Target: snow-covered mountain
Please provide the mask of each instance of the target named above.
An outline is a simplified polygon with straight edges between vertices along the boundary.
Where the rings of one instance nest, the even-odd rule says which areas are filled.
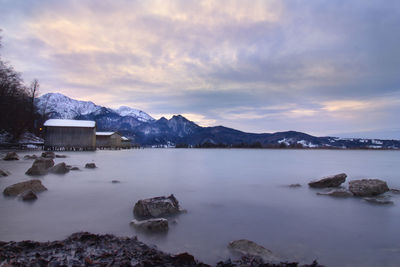
[[[134,117],[138,119],[139,121],[146,122],[154,120],[154,118],[153,118],[146,113],[140,110],[134,109],[126,106],[122,106],[117,109],[114,109],[114,111],[118,113],[121,116],[126,117],[124,116]]]
[[[140,121],[145,122],[154,120],[151,116],[144,112],[143,111],[124,106],[119,108],[115,110],[97,105],[90,101],[81,101],[72,99],[62,94],[58,93],[48,93],[36,99],[36,104],[41,114],[47,114],[49,118],[66,119],[75,119],[75,118],[91,114],[93,115],[97,115],[106,111],[110,112],[114,112],[120,116],[125,117],[132,117]]]

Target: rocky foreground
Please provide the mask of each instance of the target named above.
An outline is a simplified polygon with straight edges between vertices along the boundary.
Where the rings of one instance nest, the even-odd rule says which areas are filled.
[[[109,266],[200,266],[204,267],[209,265],[199,262],[191,255],[187,253],[172,255],[162,252],[154,248],[150,247],[134,238],[122,237],[118,237],[111,235],[98,235],[85,232],[73,234],[66,239],[61,241],[45,242],[23,241],[19,242],[0,242],[0,266]],[[252,266],[261,266],[288,267],[305,266],[314,267],[321,266],[315,262],[310,265],[300,265],[297,263],[292,263],[284,262],[276,264],[272,264],[264,263],[261,258],[246,256],[237,261],[228,260],[224,262],[220,262],[216,264],[217,267]]]

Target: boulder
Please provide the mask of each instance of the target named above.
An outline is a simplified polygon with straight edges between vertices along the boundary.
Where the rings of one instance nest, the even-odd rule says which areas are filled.
[[[131,225],[140,230],[151,232],[163,232],[168,231],[169,227],[168,222],[168,220],[164,218],[153,218],[155,219],[141,220],[143,221],[133,220],[131,221]]]
[[[308,185],[313,188],[320,188],[337,187],[341,185],[341,184],[345,182],[347,175],[344,173],[339,174],[330,176],[328,176],[324,177],[319,180],[315,181],[311,181]]]
[[[2,159],[8,161],[15,160],[19,160],[19,158],[16,152],[8,152],[4,158]]]
[[[24,201],[32,201],[37,199],[37,195],[31,190],[30,190],[23,192],[21,195],[21,199]]]
[[[92,169],[98,167],[94,164],[96,163],[87,163],[85,166],[85,168],[91,168]]]
[[[67,158],[67,156],[65,155],[56,154],[55,157],[58,158]]]
[[[240,239],[242,240],[236,240],[229,243],[228,248],[232,251],[240,254],[244,256],[260,257],[267,263],[274,263],[279,262],[282,260],[280,258],[275,255],[271,251],[256,243],[252,241],[244,239]]]
[[[74,171],[81,170],[77,167],[71,167],[70,170],[72,171]]]
[[[7,171],[0,169],[0,177],[5,177],[10,175],[11,174]]]
[[[386,182],[378,179],[364,179],[360,180],[354,180],[349,182],[349,190],[356,196],[366,197],[375,196],[386,192],[390,190],[389,189]]]
[[[54,166],[54,162],[53,159],[48,158],[44,158],[40,157],[34,161],[31,168],[27,170],[26,174],[29,175],[33,176],[38,175],[43,175],[47,174],[49,168],[53,167]]]
[[[317,195],[323,195],[335,197],[352,197],[353,195],[354,194],[345,189],[335,189],[327,192],[318,192]]]
[[[54,152],[50,151],[45,151],[47,152],[43,152],[41,156],[43,158],[47,158],[54,159],[56,156]]]
[[[64,162],[57,164],[51,168],[50,167],[49,172],[57,174],[64,174],[69,172],[70,170]]]
[[[39,157],[35,155],[25,155],[24,158],[25,160],[36,159]]]
[[[381,197],[377,196],[379,197],[368,197],[362,198],[366,201],[372,204],[381,205],[390,205],[394,204],[393,201],[391,201],[389,197]]]
[[[173,215],[182,212],[178,201],[172,193],[171,195],[167,197],[163,196],[140,200],[135,204],[133,211],[134,215],[138,218],[142,218],[146,219],[151,218],[156,218]]]
[[[36,179],[33,180],[29,180],[24,182],[17,183],[7,187],[4,189],[3,194],[6,196],[16,196],[26,191],[32,190],[34,193],[38,193],[47,190],[47,188],[43,186],[40,180]]]

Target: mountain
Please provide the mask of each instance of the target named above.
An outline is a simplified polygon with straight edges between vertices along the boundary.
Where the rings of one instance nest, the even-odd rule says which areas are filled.
[[[282,148],[288,147],[299,148],[341,148],[364,149],[400,149],[400,140],[395,140],[327,137],[317,137],[300,132],[292,131],[256,134],[244,132],[222,126],[208,127],[202,127],[180,115],[175,115],[170,120],[163,117],[158,120],[153,119],[150,115],[142,111],[124,106],[117,109],[113,109],[96,105],[92,102],[78,101],[57,93],[49,93],[38,98],[36,104],[41,114],[47,114],[49,118],[55,118],[89,120],[95,120],[98,131],[117,131],[130,138],[136,143],[146,146],[157,146],[176,145],[206,147],[259,147]]]
[[[114,112],[117,116],[124,117],[133,118],[137,120],[142,122],[146,122],[154,120],[151,116],[144,112],[140,110],[134,109],[126,106],[122,106],[117,109],[112,109],[100,106],[97,105],[90,101],[80,101],[72,99],[62,94],[58,93],[48,93],[36,99],[36,105],[38,109],[41,114],[48,114],[49,118],[70,119],[74,119],[80,116],[85,116],[90,114],[92,116],[99,115],[105,113],[110,114],[114,114]]]

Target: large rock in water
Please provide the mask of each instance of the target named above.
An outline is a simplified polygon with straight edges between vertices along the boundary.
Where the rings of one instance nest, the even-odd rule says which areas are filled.
[[[68,168],[65,162],[64,162],[57,164],[51,168],[50,167],[49,172],[57,174],[64,174],[69,172],[70,170],[70,168]]]
[[[4,158],[2,159],[7,161],[14,160],[19,160],[19,158],[16,152],[8,152]]]
[[[341,184],[345,182],[347,175],[344,173],[339,174],[330,176],[328,176],[324,177],[319,180],[315,181],[311,181],[308,185],[313,188],[320,188],[337,187],[341,185]]]
[[[378,179],[363,179],[361,180],[354,180],[349,182],[349,190],[356,196],[367,197],[371,196],[375,196],[386,192],[390,190],[389,189],[386,182]]]
[[[141,220],[143,221],[133,220],[131,221],[131,225],[140,230],[151,232],[163,232],[168,231],[169,226],[168,224],[168,220],[164,218],[153,218],[155,219]]]
[[[54,162],[53,159],[47,158],[42,158],[40,157],[33,162],[32,167],[27,170],[26,174],[29,175],[34,176],[39,175],[43,175],[47,174],[49,168],[53,167],[54,166]]]
[[[276,263],[281,261],[281,259],[275,255],[271,251],[256,243],[252,241],[244,239],[240,239],[242,240],[236,240],[229,243],[228,248],[234,252],[238,253],[242,255],[246,255],[256,257],[261,257],[265,262],[270,263]]]
[[[139,218],[156,218],[173,215],[181,212],[182,210],[179,205],[178,201],[172,193],[171,195],[167,197],[163,196],[140,200],[135,204],[133,211],[134,215]]]
[[[47,190],[47,188],[43,186],[40,180],[34,179],[35,180],[31,180],[14,184],[5,188],[3,192],[4,196],[16,196],[26,191],[32,190],[34,193],[38,193]]]

